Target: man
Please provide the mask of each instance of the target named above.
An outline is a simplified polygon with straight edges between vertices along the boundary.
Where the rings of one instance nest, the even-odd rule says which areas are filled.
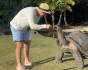
[[[17,70],[23,70],[26,68],[24,67],[23,66],[21,62],[21,50],[23,45],[24,47],[24,56],[25,60],[24,65],[32,65],[33,63],[29,61],[29,48],[32,36],[33,36],[34,32],[34,30],[39,30],[40,29],[47,28],[48,29],[52,27],[50,24],[45,24],[39,25],[37,24],[40,18],[41,17],[46,16],[44,15],[52,13],[50,12],[48,4],[44,3],[41,3],[39,7],[27,7],[18,12],[16,16],[14,17],[10,23],[11,26],[10,26],[13,37],[13,41],[15,41],[17,45],[16,50],[16,54],[17,66]],[[28,28],[30,28],[29,34],[28,32]]]

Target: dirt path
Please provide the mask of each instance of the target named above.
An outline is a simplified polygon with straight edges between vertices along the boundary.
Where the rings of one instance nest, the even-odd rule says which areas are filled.
[[[63,29],[63,32],[67,32],[78,31],[88,31],[88,28],[73,28],[71,29]]]

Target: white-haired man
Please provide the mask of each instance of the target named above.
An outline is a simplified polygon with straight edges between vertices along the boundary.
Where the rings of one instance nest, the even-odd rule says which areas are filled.
[[[17,66],[17,70],[23,70],[26,68],[22,65],[21,60],[21,50],[24,45],[24,56],[25,60],[24,65],[32,65],[33,63],[29,61],[29,48],[32,36],[33,36],[34,32],[34,30],[39,30],[40,29],[47,28],[48,29],[52,27],[50,24],[43,24],[41,25],[37,24],[40,18],[41,17],[42,17],[47,14],[48,14],[52,13],[50,12],[48,4],[44,3],[41,3],[39,7],[27,7],[18,12],[16,16],[14,17],[10,23],[10,26],[13,37],[13,41],[15,41],[17,45],[16,50],[16,54]],[[28,31],[28,28],[30,28],[30,31]]]

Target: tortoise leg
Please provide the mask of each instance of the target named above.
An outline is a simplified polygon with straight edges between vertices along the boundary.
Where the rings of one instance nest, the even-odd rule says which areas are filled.
[[[82,69],[84,65],[83,59],[82,58],[78,50],[76,49],[74,50],[73,51],[73,56],[75,59],[78,65],[79,66],[77,67]]]
[[[63,50],[61,49],[56,53],[55,62],[58,63],[62,63],[62,58],[64,54]]]

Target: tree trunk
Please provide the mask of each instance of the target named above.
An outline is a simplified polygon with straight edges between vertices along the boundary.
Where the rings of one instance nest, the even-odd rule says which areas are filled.
[[[55,26],[54,19],[54,13],[52,13],[52,22],[53,30],[54,30],[54,24]],[[53,31],[52,34],[53,32],[53,39],[55,36],[55,32]]]
[[[59,20],[57,24],[57,26],[60,26],[62,16],[62,12],[60,12],[60,15]]]
[[[54,29],[54,23],[55,25],[54,20],[54,12],[52,15],[52,21],[53,31]]]
[[[68,42],[65,37],[63,33],[61,28],[60,27],[61,20],[62,16],[62,12],[61,12],[59,20],[57,26],[57,33],[58,39],[60,43],[60,45],[64,45]]]
[[[68,26],[68,24],[66,20],[66,10],[64,13],[64,18],[65,26]]]
[[[47,24],[48,24],[46,17],[45,15],[44,17],[46,25]]]

